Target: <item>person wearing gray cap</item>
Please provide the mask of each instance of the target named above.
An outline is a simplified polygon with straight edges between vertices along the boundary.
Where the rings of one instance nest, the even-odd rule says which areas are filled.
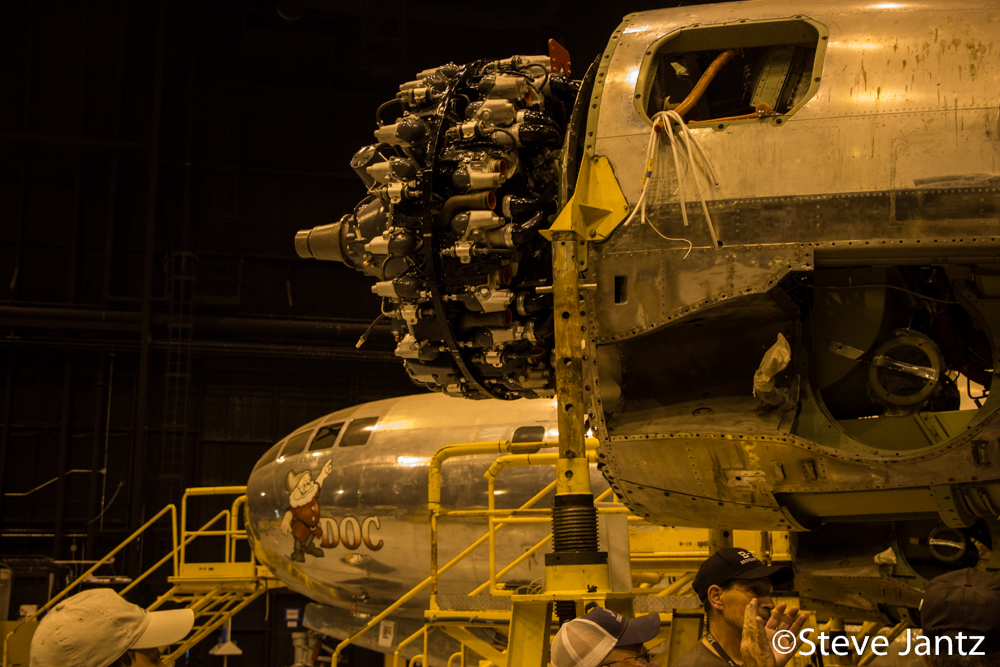
[[[111,589],[92,589],[67,598],[47,613],[38,626],[32,639],[29,657],[29,667],[162,667],[159,647],[177,643],[189,633],[194,624],[194,612],[188,609],[149,612],[126,601]]]
[[[630,619],[600,607],[596,607],[586,615],[563,624],[554,638],[551,646],[550,657],[553,667],[601,667],[609,665],[620,667],[659,667],[653,660],[643,644],[656,636],[660,629],[660,617],[656,613]]]
[[[744,654],[745,641],[752,638],[744,630],[747,610],[752,609],[754,616],[760,619],[762,631],[770,638],[780,630],[790,630],[796,637],[807,619],[793,606],[786,615],[784,603],[775,607],[770,597],[772,585],[784,583],[792,579],[793,573],[789,567],[766,566],[748,551],[729,547],[718,551],[703,562],[691,585],[705,607],[707,623],[706,633],[701,641],[674,662],[673,667],[731,667],[758,662]],[[786,654],[774,654],[776,667],[782,667],[792,658],[793,652]]]

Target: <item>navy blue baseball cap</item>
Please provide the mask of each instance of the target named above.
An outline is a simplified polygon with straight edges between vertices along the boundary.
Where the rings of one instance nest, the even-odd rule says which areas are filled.
[[[718,551],[703,562],[698,571],[692,585],[699,598],[704,602],[709,588],[713,585],[721,586],[733,580],[744,580],[770,577],[772,584],[784,584],[793,578],[793,570],[786,566],[766,566],[749,551],[736,548],[726,548]]]
[[[660,630],[660,621],[659,614],[655,613],[629,619],[603,608],[597,607],[584,616],[563,624],[553,641],[551,647],[551,663],[556,667],[598,667],[614,648],[642,644],[654,638]]]
[[[934,638],[959,631],[969,635],[984,637],[983,643],[975,650],[990,654],[1000,652],[1000,577],[970,567],[950,572],[932,579],[928,584],[920,608],[921,623],[924,636]],[[966,649],[975,648],[969,643]]]

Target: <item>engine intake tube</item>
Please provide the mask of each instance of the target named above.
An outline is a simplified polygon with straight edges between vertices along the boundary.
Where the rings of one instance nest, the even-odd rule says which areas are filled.
[[[297,231],[294,242],[296,251],[299,257],[341,262],[353,268],[354,264],[349,260],[345,245],[345,236],[350,223],[351,215],[346,215],[339,221],[331,224],[319,226],[312,229]]]

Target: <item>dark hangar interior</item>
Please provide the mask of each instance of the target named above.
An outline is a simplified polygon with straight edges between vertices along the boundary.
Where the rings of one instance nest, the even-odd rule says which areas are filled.
[[[19,605],[43,603],[55,582],[82,572],[80,563],[100,557],[165,505],[177,502],[184,487],[243,485],[260,453],[297,426],[338,408],[416,391],[392,354],[393,342],[379,326],[359,351],[354,344],[379,312],[365,277],[336,264],[301,260],[292,248],[295,231],[332,221],[353,207],[363,187],[348,165],[354,150],[371,140],[375,109],[419,69],[484,57],[544,53],[549,37],[562,42],[582,69],[597,55],[624,14],[663,4],[513,0],[505,3],[303,0],[46,2],[9,3],[0,38],[0,286],[0,556],[16,574],[8,617],[16,619]],[[234,636],[246,653],[233,664],[290,665],[291,649],[283,609],[303,607],[306,598],[279,590],[234,621]],[[141,543],[118,554],[114,571],[126,578],[148,565],[154,550]],[[188,664],[207,664],[206,646],[191,654]],[[140,594],[150,600],[160,591],[147,584]]]

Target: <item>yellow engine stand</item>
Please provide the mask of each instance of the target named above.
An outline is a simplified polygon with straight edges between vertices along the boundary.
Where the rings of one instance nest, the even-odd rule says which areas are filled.
[[[586,241],[571,227],[550,230],[553,252],[553,302],[555,326],[555,367],[558,407],[560,457],[557,466],[557,495],[591,494],[589,466],[585,446],[585,398],[583,386],[583,368],[590,317],[579,286],[579,269],[586,264],[578,258],[579,250],[586,252]],[[545,593],[513,596],[506,667],[544,667],[548,663],[555,602],[571,600],[577,604],[577,615],[582,615],[586,606],[591,602],[627,617],[633,617],[632,593],[612,592],[609,565],[605,564],[560,564],[545,566]]]

